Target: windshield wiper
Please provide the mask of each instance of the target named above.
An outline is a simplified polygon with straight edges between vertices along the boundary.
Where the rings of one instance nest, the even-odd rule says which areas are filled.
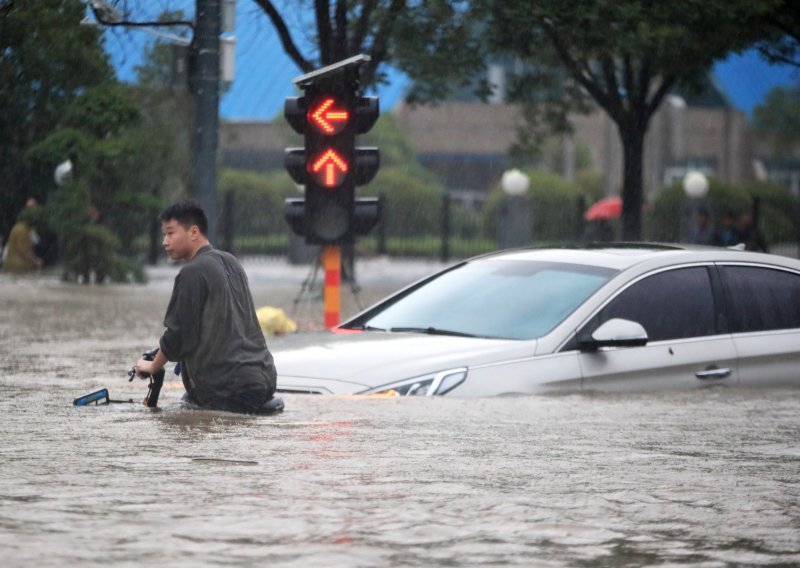
[[[363,331],[388,331],[385,329],[369,325],[356,325],[356,326],[345,328],[346,329],[358,330]]]
[[[390,332],[410,332],[423,333],[433,335],[441,335],[465,337],[478,337],[477,335],[458,331],[441,329],[430,326],[426,327],[394,327],[389,329]]]

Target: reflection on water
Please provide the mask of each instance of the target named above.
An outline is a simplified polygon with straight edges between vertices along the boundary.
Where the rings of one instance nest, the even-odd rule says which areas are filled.
[[[797,410],[800,392],[703,391],[689,394],[497,398],[485,400],[394,400],[288,395],[286,412],[276,417],[254,417],[181,409],[176,391],[168,391],[161,412],[130,404],[79,408],[69,407],[70,389],[38,388],[31,379],[7,378],[2,380],[2,477],[0,481],[0,547],[12,565],[119,563],[185,565],[252,565],[265,559],[282,566],[513,565],[639,565],[652,563],[789,564],[800,562],[800,490]],[[137,399],[143,393],[122,380],[116,390]]]
[[[182,409],[180,384],[174,379],[164,387],[159,411],[132,404],[74,408],[70,400],[104,385],[115,399],[143,399],[145,382],[127,382],[126,368],[158,331],[158,323],[107,315],[149,310],[149,298],[107,290],[93,298],[71,297],[71,307],[52,311],[61,288],[28,308],[3,298],[0,286],[0,548],[3,566],[125,565],[434,566],[499,564],[520,566],[787,565],[800,564],[800,422],[800,390],[770,391],[710,389],[687,393],[496,398],[469,401],[454,399],[404,400],[288,395],[283,415],[258,417]],[[93,307],[93,318],[70,315]]]

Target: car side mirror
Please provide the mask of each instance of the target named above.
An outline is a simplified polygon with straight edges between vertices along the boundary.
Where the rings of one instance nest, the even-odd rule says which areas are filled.
[[[646,345],[648,341],[646,330],[638,322],[617,318],[606,321],[591,334],[580,337],[578,341],[578,347],[581,352],[595,352],[602,347],[633,347]]]

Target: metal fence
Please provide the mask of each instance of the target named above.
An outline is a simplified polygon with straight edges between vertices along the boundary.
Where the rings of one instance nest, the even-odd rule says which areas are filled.
[[[619,231],[619,220],[615,219],[610,222],[610,234],[602,236],[593,224],[584,221],[585,201],[581,196],[573,202],[537,203],[537,211],[530,211],[530,201],[506,197],[494,203],[487,202],[484,195],[451,192],[414,207],[399,206],[382,196],[381,203],[381,218],[369,235],[359,238],[354,250],[347,253],[359,256],[383,255],[393,257],[421,258],[446,262],[506,248],[531,245],[560,245],[585,241],[612,240]],[[312,263],[318,254],[318,247],[305,246],[302,238],[292,234],[283,216],[281,203],[272,198],[268,202],[238,197],[232,190],[225,195],[219,225],[218,246],[241,256],[284,258],[295,264]],[[770,252],[795,257],[800,254],[800,208],[796,215],[797,238],[770,243]],[[159,252],[160,233],[158,223],[153,224],[147,257],[154,262]],[[759,218],[756,200],[753,208],[754,218]],[[652,240],[676,240],[651,235]],[[644,224],[652,223],[652,219],[645,215]],[[672,225],[684,222],[676,217]]]
[[[359,238],[356,247],[357,254],[437,259],[446,262],[452,259],[465,258],[511,246],[521,246],[533,243],[533,229],[525,226],[526,217],[518,215],[521,204],[504,204],[495,211],[488,211],[486,202],[480,197],[445,192],[440,199],[419,205],[416,209],[394,207],[390,199],[381,198],[381,218],[369,235]],[[220,247],[240,255],[288,256],[293,263],[307,263],[313,258],[313,247],[305,247],[301,238],[293,235],[281,215],[265,211],[255,203],[239,204],[234,193],[228,193],[221,211],[219,237]],[[529,214],[527,221],[532,225],[533,219]],[[576,231],[575,238],[580,236]]]

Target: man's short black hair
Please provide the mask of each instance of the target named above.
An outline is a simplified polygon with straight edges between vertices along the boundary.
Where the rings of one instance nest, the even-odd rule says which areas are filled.
[[[189,199],[171,205],[164,210],[159,216],[159,221],[163,223],[171,220],[175,220],[188,230],[191,226],[196,225],[201,233],[207,237],[208,231],[208,220],[204,211],[196,201]]]

